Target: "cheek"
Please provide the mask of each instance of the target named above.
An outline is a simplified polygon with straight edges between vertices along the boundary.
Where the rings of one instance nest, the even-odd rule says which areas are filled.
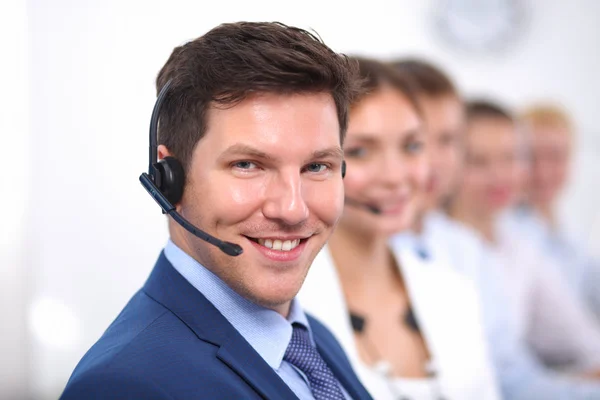
[[[455,147],[449,146],[446,150],[443,155],[443,161],[441,167],[440,176],[444,179],[449,181],[454,178],[455,175],[458,171],[461,165],[463,158],[461,154]]]
[[[553,174],[552,174],[555,180],[561,182],[566,177],[568,168],[566,164],[560,162],[556,162],[552,169]]]
[[[477,195],[483,195],[486,189],[488,181],[490,183],[490,177],[483,171],[473,168],[467,168],[464,173],[463,186],[463,190],[469,193]]]
[[[259,207],[264,197],[265,189],[264,181],[256,180],[244,180],[240,179],[232,180],[223,179],[217,184],[213,184],[203,193],[209,201],[207,206],[217,211],[215,214],[219,216],[219,220],[225,223],[233,223],[238,222],[247,218]]]
[[[525,176],[523,168],[522,169],[520,165],[516,164],[512,168],[508,170],[507,175],[507,183],[512,186],[510,187],[515,187],[519,185],[524,179]]]
[[[564,185],[567,180],[569,172],[568,169],[569,168],[565,165],[560,165],[557,171],[556,176],[556,183],[559,187],[560,186]]]
[[[264,191],[264,186],[262,182],[252,181],[245,181],[241,180],[237,182],[232,182],[228,185],[221,185],[220,190],[224,201],[228,201],[232,205],[242,206],[246,204],[250,204],[257,201],[257,200]]]
[[[336,184],[325,184],[321,183],[314,187],[309,187],[309,189],[304,191],[305,194],[303,196],[310,210],[311,214],[315,215],[320,220],[324,222],[328,225],[335,225],[342,214],[344,206],[344,184],[340,182]]]
[[[461,165],[463,158],[464,160],[464,155],[458,147],[453,147],[451,151],[451,153],[449,157],[450,159],[448,166],[452,171],[453,172],[458,169]]]
[[[426,187],[429,177],[431,173],[431,166],[428,159],[425,157],[420,157],[416,159],[412,166],[410,175],[412,179],[413,186],[417,189],[422,189]]]
[[[531,176],[535,183],[539,184],[540,183],[544,181],[544,177],[545,173],[547,170],[544,166],[543,164],[538,161],[532,164]]]
[[[372,180],[371,178],[371,174],[363,168],[353,168],[350,174],[347,174],[345,178],[343,183],[345,192],[346,195],[353,198],[359,198],[364,197],[364,193],[369,184]]]
[[[454,177],[457,171],[460,166],[461,159],[458,152],[452,147],[446,147],[444,151],[440,153],[440,157],[438,162],[433,164],[437,164],[437,170],[438,178],[441,182],[445,182],[448,184]]]

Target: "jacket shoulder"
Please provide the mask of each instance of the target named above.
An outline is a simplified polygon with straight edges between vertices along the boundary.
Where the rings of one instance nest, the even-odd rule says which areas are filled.
[[[88,370],[71,379],[60,398],[60,400],[96,400],[113,398],[126,399],[169,400],[173,399],[169,394],[149,379],[135,374],[130,374],[119,371],[107,369],[103,370],[97,370]]]

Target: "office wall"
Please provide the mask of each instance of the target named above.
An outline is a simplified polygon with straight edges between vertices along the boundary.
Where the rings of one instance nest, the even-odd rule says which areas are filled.
[[[2,90],[0,94],[0,141],[2,152],[3,171],[0,186],[0,208],[2,215],[0,222],[0,321],[0,399],[8,398],[18,400],[27,397],[26,389],[29,383],[28,333],[26,316],[29,278],[24,250],[26,245],[26,231],[30,178],[28,79],[28,28],[26,8],[24,2],[13,0],[7,0],[0,3],[0,51],[2,55],[0,66],[0,77],[2,77]]]
[[[55,398],[83,352],[93,343],[145,279],[167,237],[165,218],[137,181],[139,175],[147,166],[147,131],[154,97],[153,80],[173,47],[199,35],[219,23],[240,20],[275,20],[316,30],[329,45],[340,51],[385,57],[401,55],[423,55],[445,66],[468,95],[490,94],[516,107],[545,96],[559,100],[571,109],[580,127],[575,178],[560,208],[570,224],[591,245],[597,244],[592,222],[598,217],[596,184],[598,180],[600,125],[597,120],[599,80],[600,2],[592,0],[533,0],[526,2],[530,11],[527,25],[514,45],[501,53],[471,54],[448,47],[435,33],[432,21],[440,2],[433,0],[412,0],[353,2],[307,0],[302,2],[258,1],[203,2],[190,0],[163,1],[71,0],[28,0],[26,28],[17,39],[28,42],[29,65],[30,107],[15,126],[28,134],[19,147],[25,158],[14,158],[27,167],[17,171],[18,194],[22,200],[16,210],[3,207],[16,233],[24,227],[8,268],[2,267],[0,281],[20,270],[16,284],[26,282],[27,291],[13,286],[15,303],[23,302],[21,293],[27,293],[28,311],[31,390],[36,398]],[[23,318],[12,316],[12,320],[23,322]]]

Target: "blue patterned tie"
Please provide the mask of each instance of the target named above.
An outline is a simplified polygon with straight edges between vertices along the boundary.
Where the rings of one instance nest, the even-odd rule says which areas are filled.
[[[293,324],[293,331],[291,339],[284,356],[284,360],[290,363],[302,371],[308,379],[311,389],[313,395],[316,400],[341,400],[345,399],[340,387],[339,383],[327,365],[311,342],[308,330],[303,326],[299,324]]]

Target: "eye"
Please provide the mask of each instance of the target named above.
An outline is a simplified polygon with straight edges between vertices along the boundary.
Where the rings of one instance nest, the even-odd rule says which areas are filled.
[[[356,147],[354,148],[349,148],[344,151],[345,156],[349,158],[363,158],[367,156],[367,149],[363,147]]]
[[[422,152],[424,148],[425,145],[423,141],[411,141],[404,146],[404,149],[407,153],[412,154],[418,154]]]
[[[329,167],[325,164],[321,163],[311,163],[307,165],[306,170],[312,173],[317,173],[324,172]]]
[[[454,144],[455,140],[455,139],[454,135],[450,134],[443,134],[439,139],[439,144],[443,146],[450,146]]]
[[[255,163],[248,161],[238,161],[233,164],[234,167],[237,168],[241,169],[246,170],[252,169],[257,167]]]
[[[483,168],[487,166],[487,161],[483,158],[478,156],[472,155],[468,156],[467,157],[467,161],[471,166],[479,168]]]

